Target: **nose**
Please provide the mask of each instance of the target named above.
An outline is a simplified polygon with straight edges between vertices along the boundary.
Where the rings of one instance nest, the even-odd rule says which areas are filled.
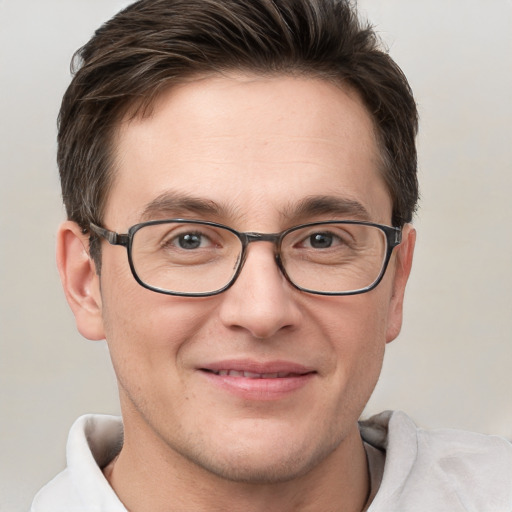
[[[249,247],[245,263],[236,281],[227,291],[222,294],[222,303],[220,307],[220,319],[229,329],[241,329],[249,332],[255,339],[267,339],[284,329],[293,329],[298,323],[301,316],[297,300],[298,291],[286,280],[276,263],[273,250],[273,244],[265,242],[253,244]]]

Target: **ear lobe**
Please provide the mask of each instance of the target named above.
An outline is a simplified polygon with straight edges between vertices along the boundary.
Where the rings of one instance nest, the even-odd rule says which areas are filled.
[[[404,226],[402,234],[402,242],[396,249],[393,282],[393,286],[388,315],[388,322],[386,338],[386,343],[393,341],[398,335],[401,329],[403,316],[403,306],[405,290],[412,266],[413,256],[416,239],[416,231],[410,223]]]
[[[57,235],[57,265],[67,301],[73,312],[79,332],[86,338],[92,340],[99,340],[104,339],[104,335],[99,277],[96,271],[95,265],[89,255],[89,242],[87,234],[83,234],[81,229],[75,222],[67,221],[60,226]]]

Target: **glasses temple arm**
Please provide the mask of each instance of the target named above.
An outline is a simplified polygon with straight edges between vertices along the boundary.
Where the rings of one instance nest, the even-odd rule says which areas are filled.
[[[98,235],[102,237],[108,241],[112,245],[120,245],[127,246],[129,239],[129,235],[123,234],[119,234],[101,227],[93,223],[90,223],[91,230]]]

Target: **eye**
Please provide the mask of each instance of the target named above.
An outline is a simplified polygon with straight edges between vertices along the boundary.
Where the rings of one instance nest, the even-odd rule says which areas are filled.
[[[217,246],[219,242],[219,238],[214,230],[197,226],[185,225],[172,225],[170,229],[166,227],[167,231],[159,237],[159,248],[169,251],[192,251],[210,249]]]
[[[318,249],[328,248],[332,246],[336,242],[335,237],[332,233],[328,233],[322,232],[324,233],[315,233],[309,236],[307,240],[306,244],[313,248]]]
[[[328,226],[315,226],[303,228],[290,233],[290,237],[286,240],[289,246],[297,250],[301,250],[313,252],[334,252],[346,251],[354,248],[357,239],[356,234],[349,226],[334,225]]]
[[[178,236],[172,239],[172,244],[179,246],[181,249],[190,250],[199,248],[204,246],[209,242],[206,236],[200,233],[186,233]]]
[[[341,232],[337,234],[330,231],[324,231],[320,232],[311,232],[299,242],[298,246],[307,249],[319,249],[340,248],[347,244],[347,236]]]

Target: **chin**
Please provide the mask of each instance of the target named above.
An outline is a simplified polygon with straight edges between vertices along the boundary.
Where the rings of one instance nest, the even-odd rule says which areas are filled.
[[[259,438],[255,435],[245,442],[241,442],[241,437],[229,441],[225,440],[216,446],[197,443],[187,452],[182,451],[181,455],[186,457],[189,461],[224,480],[255,485],[284,483],[301,477],[311,471],[335,451],[341,440],[318,438],[322,436],[311,436],[316,444],[312,445],[308,442],[288,436],[280,436],[276,439],[265,439],[260,431]]]
[[[200,461],[196,460],[195,462],[211,473],[225,480],[239,483],[243,483],[255,485],[264,485],[282,483],[290,481],[300,477],[306,474],[314,468],[324,457],[320,456],[307,459],[301,454],[294,453],[275,458],[275,454],[270,453],[265,457],[261,457],[261,453],[254,457],[223,457],[209,460],[204,458]]]

